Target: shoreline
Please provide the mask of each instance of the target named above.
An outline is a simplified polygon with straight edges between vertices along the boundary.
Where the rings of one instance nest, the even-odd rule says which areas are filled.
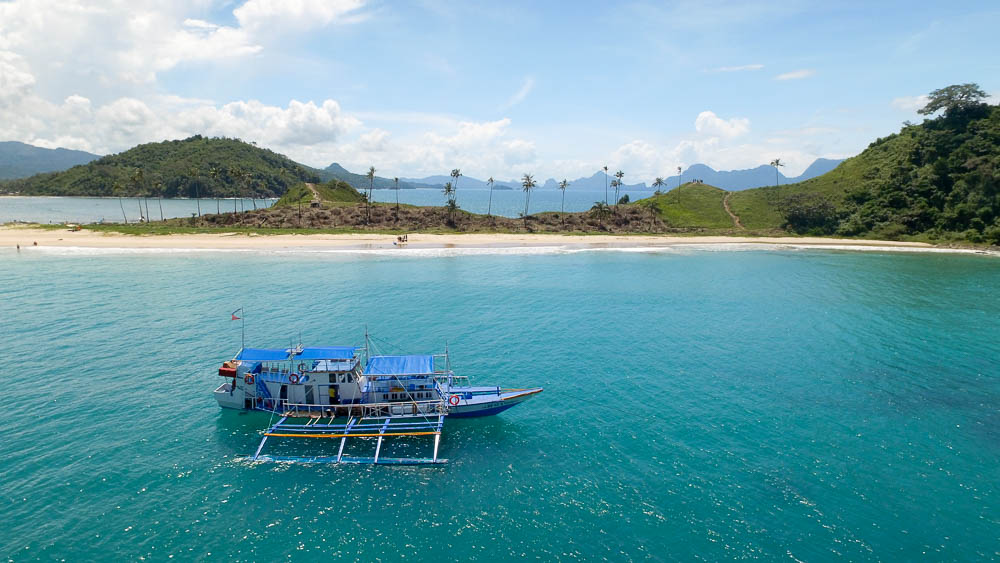
[[[409,234],[407,244],[395,245],[395,235],[362,233],[342,234],[293,234],[261,235],[237,233],[209,233],[153,235],[133,235],[82,230],[44,229],[28,226],[0,226],[0,248],[13,248],[19,245],[23,249],[37,247],[149,250],[364,250],[530,248],[562,247],[580,249],[643,249],[740,245],[849,250],[885,250],[966,253],[1000,255],[994,251],[936,246],[928,243],[815,237],[660,236],[644,235],[589,235],[478,233],[466,234]]]

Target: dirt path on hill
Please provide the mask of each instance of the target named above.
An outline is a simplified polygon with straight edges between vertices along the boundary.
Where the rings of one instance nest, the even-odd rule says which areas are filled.
[[[733,222],[735,227],[739,229],[744,229],[746,228],[742,225],[738,216],[734,214],[729,206],[729,199],[733,192],[728,192],[725,197],[723,203],[725,210],[730,216]]]
[[[322,200],[320,196],[313,183],[305,183],[305,186],[313,193],[312,203],[319,205]]]

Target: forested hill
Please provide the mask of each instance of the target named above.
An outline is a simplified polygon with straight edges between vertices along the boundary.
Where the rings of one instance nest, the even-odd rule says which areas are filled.
[[[734,193],[729,204],[748,229],[783,227],[802,233],[887,238],[917,237],[932,240],[956,239],[1000,245],[1000,106],[974,102],[944,105],[945,114],[918,124],[905,124],[899,133],[877,140],[858,156],[848,159],[834,170],[819,177],[787,186],[763,188]]]
[[[139,145],[129,150],[60,172],[41,174],[26,178],[0,183],[0,192],[19,192],[24,195],[72,195],[87,196],[142,195],[169,197],[233,197],[238,196],[275,197],[285,193],[290,185],[320,180],[316,172],[272,151],[236,139],[199,137]]]

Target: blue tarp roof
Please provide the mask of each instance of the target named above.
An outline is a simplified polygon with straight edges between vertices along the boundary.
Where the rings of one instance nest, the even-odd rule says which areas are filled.
[[[288,359],[288,353],[287,349],[266,349],[244,348],[238,355],[236,359],[246,361],[278,361]]]
[[[348,360],[353,359],[356,347],[311,347],[302,349],[302,353],[295,357],[298,359],[331,359]]]
[[[365,374],[374,375],[428,374],[433,372],[433,356],[429,355],[408,355],[404,356],[375,356],[370,359],[365,369]]]

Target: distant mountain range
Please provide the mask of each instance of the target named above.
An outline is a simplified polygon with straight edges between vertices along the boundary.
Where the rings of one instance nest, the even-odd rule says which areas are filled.
[[[766,164],[746,170],[718,171],[704,164],[694,164],[681,174],[681,183],[698,180],[710,185],[733,191],[771,185],[775,184],[775,168]],[[801,175],[794,177],[786,177],[778,171],[778,179],[781,184],[793,183],[819,176],[836,168],[843,160],[820,158],[813,162]],[[604,189],[613,177],[613,171],[606,176],[602,169],[589,176],[569,181],[573,188],[595,190]],[[427,187],[440,188],[447,182],[452,181],[451,176],[437,175],[420,178],[405,178],[406,182],[418,187]],[[462,176],[459,180],[459,188],[487,188],[488,184],[484,181],[472,177]],[[520,180],[496,180],[495,187],[521,188]],[[550,178],[539,184],[541,189],[555,189],[559,186],[557,180]],[[630,184],[625,182],[624,190],[640,190],[649,188],[645,182]],[[664,178],[667,185],[665,190],[678,186],[678,175]]]
[[[0,142],[0,179],[11,179],[28,177],[39,173],[65,170],[74,166],[88,163],[101,157],[84,151],[70,150],[61,148],[53,149],[43,148],[15,141]]]

